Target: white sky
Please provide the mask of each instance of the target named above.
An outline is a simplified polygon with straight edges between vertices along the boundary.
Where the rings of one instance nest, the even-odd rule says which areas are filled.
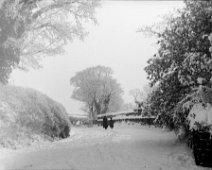
[[[15,70],[11,77],[12,83],[15,85],[34,88],[48,95],[65,106],[68,113],[71,114],[84,114],[80,109],[80,103],[70,98],[72,91],[69,80],[77,72],[92,66],[101,65],[108,66],[112,68],[114,72],[114,76],[121,85],[125,93],[123,97],[126,102],[133,102],[133,99],[129,95],[129,90],[136,88],[141,88],[148,82],[146,78],[147,76],[143,69],[146,65],[146,61],[156,52],[155,38],[145,37],[142,33],[135,32],[143,25],[151,25],[160,21],[163,15],[173,11],[174,8],[182,7],[183,1],[103,1],[101,7],[97,9],[96,17],[99,23],[98,26],[90,25],[86,28],[90,33],[83,42],[78,40],[75,41],[68,46],[66,55],[50,57],[43,60],[43,68],[38,70],[33,70],[26,72]]]

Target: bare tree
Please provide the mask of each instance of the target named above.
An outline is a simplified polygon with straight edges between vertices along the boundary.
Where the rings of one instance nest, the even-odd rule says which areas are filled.
[[[142,107],[144,99],[144,94],[141,90],[136,88],[137,89],[133,89],[129,91],[130,95],[134,98],[134,101],[137,106],[138,110],[138,113],[141,113],[142,109],[141,107]]]
[[[141,102],[143,98],[144,93],[139,89],[137,88],[130,90],[129,93],[134,99],[135,102]]]
[[[122,102],[121,96],[122,90],[120,86],[115,79],[112,78],[112,69],[107,67],[99,66],[95,66],[97,67],[91,67],[79,72],[77,72],[75,76],[70,79],[71,83],[75,88],[72,95],[73,98],[78,100],[84,102],[89,114],[91,120],[95,119],[97,114],[105,113],[110,110],[112,110],[116,107],[113,106],[121,106],[120,102]],[[118,107],[115,109],[117,110],[120,108]]]

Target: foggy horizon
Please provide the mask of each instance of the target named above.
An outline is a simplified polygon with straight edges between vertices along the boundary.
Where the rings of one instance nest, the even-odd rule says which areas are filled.
[[[44,58],[42,61],[43,68],[36,70],[31,69],[27,72],[18,70],[14,70],[11,76],[10,82],[15,85],[26,87],[34,88],[51,97],[55,100],[63,104],[69,114],[85,114],[80,108],[83,106],[77,101],[71,98],[73,88],[70,85],[70,78],[74,76],[76,72],[80,71],[92,66],[101,65],[111,67],[114,73],[113,76],[121,85],[124,92],[123,98],[126,103],[134,103],[133,99],[129,94],[129,90],[136,88],[140,88],[140,89],[148,83],[144,69],[147,64],[147,60],[153,56],[157,49],[155,37],[149,37],[140,32],[136,31],[143,26],[155,24],[155,21],[160,22],[164,14],[168,14],[178,7],[182,7],[182,2],[154,1],[149,2],[145,1],[101,1],[101,7],[98,7],[95,15],[98,22],[97,26],[90,23],[87,24],[85,30],[89,32],[83,41],[76,39],[65,47],[66,53],[56,56]]]

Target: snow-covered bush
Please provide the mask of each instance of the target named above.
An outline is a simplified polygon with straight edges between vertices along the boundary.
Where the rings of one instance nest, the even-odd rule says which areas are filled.
[[[178,135],[181,131],[185,138],[188,135],[189,131],[195,130],[199,130],[203,129],[212,132],[212,89],[208,87],[200,85],[198,88],[193,89],[193,92],[185,97],[184,99],[179,102],[175,110],[174,118],[175,126]],[[185,132],[182,132],[182,128],[183,130]],[[181,138],[183,138],[182,135]]]
[[[47,96],[39,92],[32,89],[12,86],[8,86],[0,85],[0,145],[6,146],[11,144],[8,143],[13,143],[20,138],[29,137],[29,139],[31,135],[43,135],[51,138],[56,137],[63,138],[69,136],[70,122],[68,116],[64,107],[60,104],[51,99]]]
[[[194,105],[190,111],[188,116],[187,118],[189,122],[189,126],[191,130],[198,130],[204,128],[209,128],[210,132],[212,132],[212,105],[208,103],[196,103],[198,104],[194,104]]]

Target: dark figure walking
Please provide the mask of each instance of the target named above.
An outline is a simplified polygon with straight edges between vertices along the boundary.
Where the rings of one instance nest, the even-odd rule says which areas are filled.
[[[105,128],[105,131],[108,127],[108,121],[106,116],[104,116],[103,119],[103,128]]]
[[[109,125],[110,123],[110,128],[113,128],[114,127],[114,123],[112,119],[112,116],[110,119]]]

